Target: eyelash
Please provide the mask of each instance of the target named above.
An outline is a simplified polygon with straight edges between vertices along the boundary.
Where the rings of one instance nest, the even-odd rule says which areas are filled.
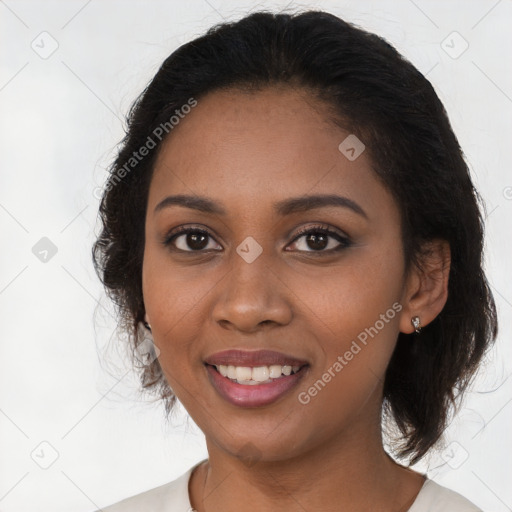
[[[296,233],[292,243],[304,236],[312,233],[317,234],[327,235],[337,240],[341,244],[333,249],[316,251],[312,250],[308,251],[298,251],[303,253],[324,254],[331,254],[346,248],[352,244],[351,240],[347,237],[342,235],[338,232],[331,229],[327,226],[322,226],[318,225],[318,226],[303,228]],[[214,238],[207,230],[200,228],[186,227],[182,226],[174,230],[164,237],[163,245],[167,247],[173,244],[176,238],[185,234],[195,233],[207,236],[214,239]],[[173,250],[184,253],[195,253],[208,252],[204,250],[191,250],[187,251],[175,248]]]

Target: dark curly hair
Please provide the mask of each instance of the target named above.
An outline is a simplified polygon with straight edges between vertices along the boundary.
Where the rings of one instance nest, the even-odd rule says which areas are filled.
[[[422,243],[437,237],[448,241],[452,252],[447,301],[441,313],[417,335],[400,333],[384,381],[383,417],[392,418],[401,438],[396,455],[418,461],[440,438],[460,397],[471,381],[484,354],[498,334],[496,308],[483,268],[483,220],[479,202],[485,207],[470,178],[469,170],[444,108],[429,81],[416,68],[383,39],[327,12],[308,11],[295,14],[256,12],[240,20],[214,26],[203,35],[177,49],[165,61],[128,113],[126,134],[110,170],[99,208],[102,229],[92,249],[94,265],[109,297],[116,303],[120,327],[128,334],[133,349],[144,339],[144,306],[142,292],[142,268],[145,237],[144,227],[149,186],[155,161],[164,138],[161,126],[172,138],[170,119],[206,94],[219,89],[257,90],[280,84],[303,88],[328,106],[334,122],[363,140],[374,166],[375,173],[393,195],[400,211],[406,270],[413,264],[421,266]],[[163,398],[168,415],[176,399],[157,360],[140,368],[142,387]]]

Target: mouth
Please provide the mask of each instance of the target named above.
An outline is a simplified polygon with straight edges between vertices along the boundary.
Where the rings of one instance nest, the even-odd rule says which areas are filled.
[[[308,365],[277,365],[250,367],[246,366],[222,365],[211,365],[205,364],[215,369],[218,373],[232,382],[242,385],[258,385],[271,383],[278,379],[281,379],[288,376],[296,374]]]
[[[271,404],[290,393],[307,374],[310,366],[307,362],[272,351],[259,351],[255,352],[241,351],[226,351],[207,358],[204,364],[211,385],[222,398],[233,405],[241,407],[259,407]]]

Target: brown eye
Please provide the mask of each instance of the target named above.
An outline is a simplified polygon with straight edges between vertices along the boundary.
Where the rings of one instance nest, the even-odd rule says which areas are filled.
[[[188,252],[203,252],[205,249],[212,249],[212,247],[208,248],[208,245],[209,239],[213,240],[213,238],[209,232],[203,229],[191,228],[180,228],[176,233],[176,231],[168,235],[163,242],[165,246],[171,245],[179,251]]]
[[[324,252],[328,253],[343,249],[351,245],[350,240],[346,237],[337,232],[327,227],[313,227],[302,230],[294,239],[293,244],[297,245],[300,239],[304,238],[304,241],[298,249],[299,251],[306,252]]]
[[[309,227],[299,232],[292,243],[301,247],[296,248],[299,252],[322,253],[331,253],[348,247],[352,244],[349,238],[327,227]],[[209,247],[209,243],[213,243],[214,239],[208,231],[203,229],[186,227],[181,227],[166,236],[162,243],[167,247],[171,246],[173,250],[185,252],[204,252],[212,250],[218,250],[215,246]],[[304,243],[298,244],[300,239],[304,239]]]

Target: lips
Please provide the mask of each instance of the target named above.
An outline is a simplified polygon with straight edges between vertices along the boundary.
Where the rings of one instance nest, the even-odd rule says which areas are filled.
[[[278,352],[269,350],[248,351],[232,349],[216,353],[207,357],[204,362],[209,380],[218,395],[231,404],[240,407],[260,407],[272,404],[290,393],[306,375],[309,369],[309,363],[302,359]],[[257,378],[253,372],[265,371],[265,367],[273,373],[277,368],[279,375],[260,383],[253,380],[245,380],[250,378],[247,374],[252,373],[253,378]],[[236,379],[231,379],[226,373],[235,372]],[[242,382],[238,382],[239,372],[243,374]]]
[[[303,366],[308,364],[307,361],[282,353],[270,350],[263,350],[251,351],[233,349],[215,353],[205,358],[205,363],[213,366],[224,365],[226,366],[253,367],[278,365],[285,366]]]

